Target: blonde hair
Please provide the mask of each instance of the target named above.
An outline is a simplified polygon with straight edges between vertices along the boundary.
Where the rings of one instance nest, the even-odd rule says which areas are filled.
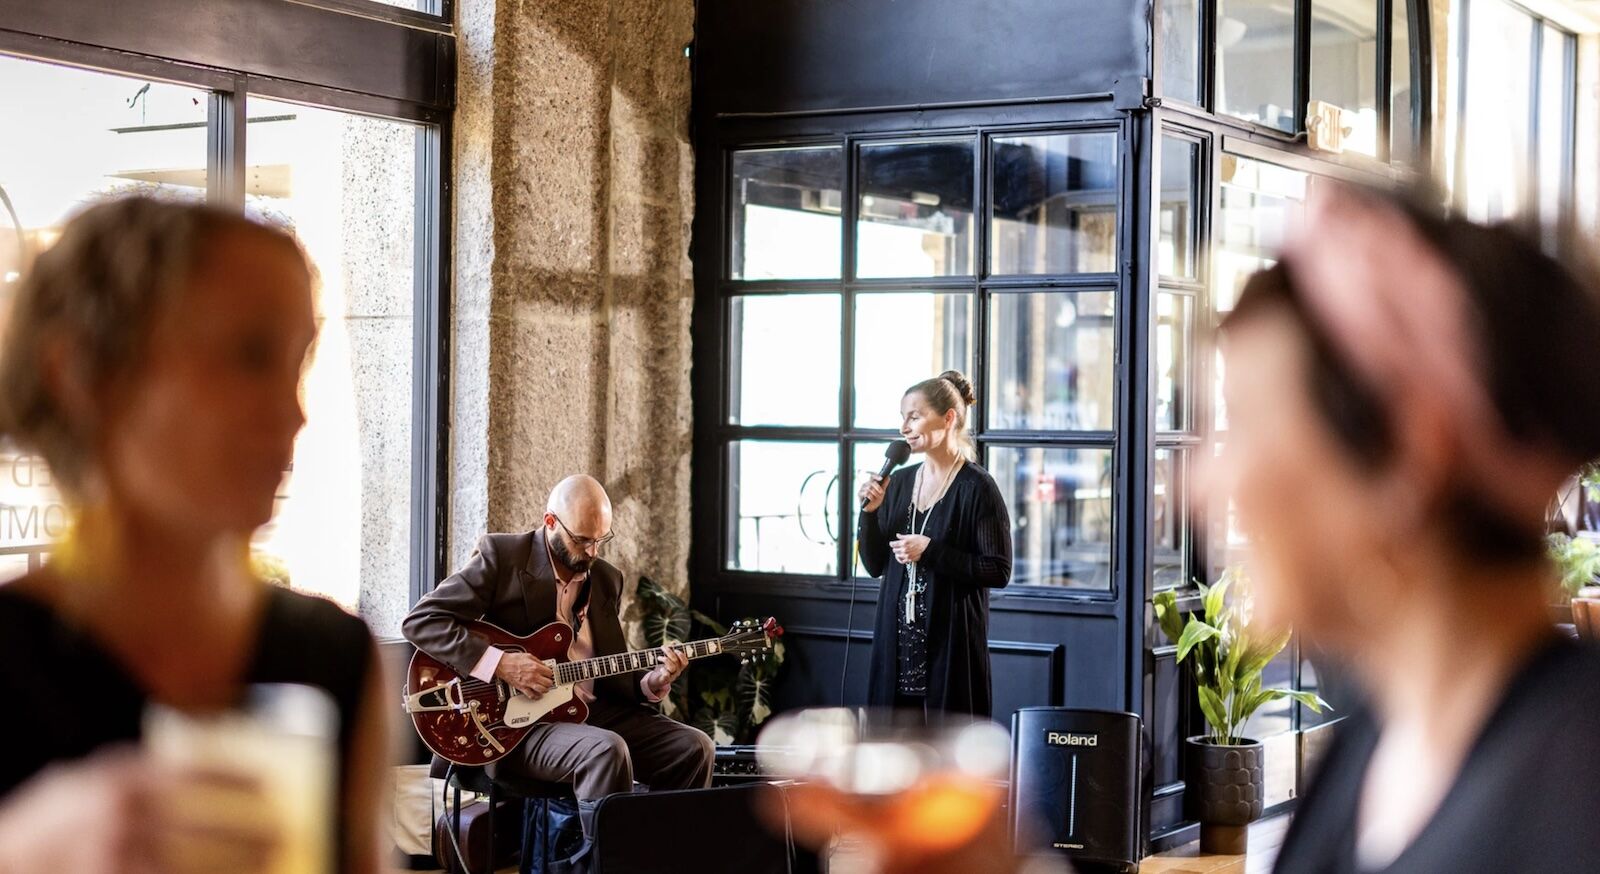
[[[68,497],[80,496],[100,423],[65,404],[52,357],[62,355],[84,390],[97,391],[142,364],[156,324],[171,308],[212,243],[228,232],[245,232],[284,243],[313,275],[299,243],[287,233],[220,207],[137,196],[107,200],[85,209],[66,224],[59,240],[35,259],[17,289],[0,347],[0,435],[43,457]]]
[[[976,448],[968,427],[968,412],[977,401],[971,382],[960,371],[948,370],[933,378],[921,381],[907,389],[904,395],[919,394],[937,414],[942,416],[952,410],[957,411],[951,437],[959,453],[969,461],[976,461]]]

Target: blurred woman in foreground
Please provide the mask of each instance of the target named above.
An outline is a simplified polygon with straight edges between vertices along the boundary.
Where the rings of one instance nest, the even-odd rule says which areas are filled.
[[[1224,454],[1208,474],[1207,491],[1232,495],[1253,545],[1258,619],[1285,623],[1352,666],[1367,698],[1339,728],[1309,794],[1302,798],[1275,869],[1285,874],[1381,872],[1416,874],[1600,869],[1600,760],[1592,747],[1600,732],[1600,653],[1558,637],[1548,615],[1553,576],[1542,547],[1545,508],[1565,477],[1600,452],[1600,304],[1591,288],[1509,229],[1481,227],[1363,192],[1319,188],[1308,205],[1307,221],[1277,266],[1252,278],[1223,327],[1229,433]]]
[[[212,812],[251,808],[256,787],[234,775],[171,766],[136,748],[147,704],[206,714],[239,704],[250,683],[297,683],[324,689],[338,706],[339,813],[333,826],[337,871],[377,871],[376,802],[385,756],[374,647],[364,625],[329,602],[264,584],[248,570],[249,537],[271,517],[274,498],[304,419],[297,389],[315,330],[310,265],[290,236],[221,209],[132,198],[95,205],[69,222],[57,244],[41,255],[20,286],[0,354],[0,432],[20,450],[44,457],[75,520],[47,566],[0,588],[0,700],[27,737],[0,756],[0,871],[57,872],[255,871],[269,865],[277,833],[257,818],[199,818],[184,799],[213,798]]]

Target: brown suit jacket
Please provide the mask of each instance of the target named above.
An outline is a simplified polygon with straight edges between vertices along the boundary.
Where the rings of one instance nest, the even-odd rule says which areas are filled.
[[[487,639],[467,632],[462,621],[480,619],[521,637],[556,619],[557,583],[541,528],[521,534],[487,534],[479,539],[476,551],[465,566],[441,582],[432,592],[420,600],[403,622],[402,633],[417,648],[466,676],[482,657],[488,646]],[[577,606],[588,603],[587,617],[596,655],[614,655],[628,650],[619,618],[622,577],[619,570],[603,560],[595,560]],[[599,701],[621,704],[647,702],[640,685],[642,671],[597,679],[594,690]]]

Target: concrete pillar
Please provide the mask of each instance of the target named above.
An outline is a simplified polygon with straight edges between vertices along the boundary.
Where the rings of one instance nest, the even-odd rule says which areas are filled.
[[[623,569],[630,591],[641,573],[681,591],[687,588],[690,454],[689,331],[693,293],[688,251],[693,191],[689,137],[690,71],[684,48],[694,36],[692,0],[462,0],[455,160],[456,268],[451,553],[453,562],[464,561],[478,532],[520,530],[539,524],[549,487],[568,473],[587,472],[604,481],[615,504],[617,540],[606,556]]]

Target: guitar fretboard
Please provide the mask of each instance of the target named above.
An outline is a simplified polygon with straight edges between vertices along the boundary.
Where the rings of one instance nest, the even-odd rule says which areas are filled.
[[[555,683],[565,685],[620,674],[653,669],[664,653],[661,647],[557,664]],[[721,653],[721,641],[717,639],[708,639],[673,646],[692,660]]]

